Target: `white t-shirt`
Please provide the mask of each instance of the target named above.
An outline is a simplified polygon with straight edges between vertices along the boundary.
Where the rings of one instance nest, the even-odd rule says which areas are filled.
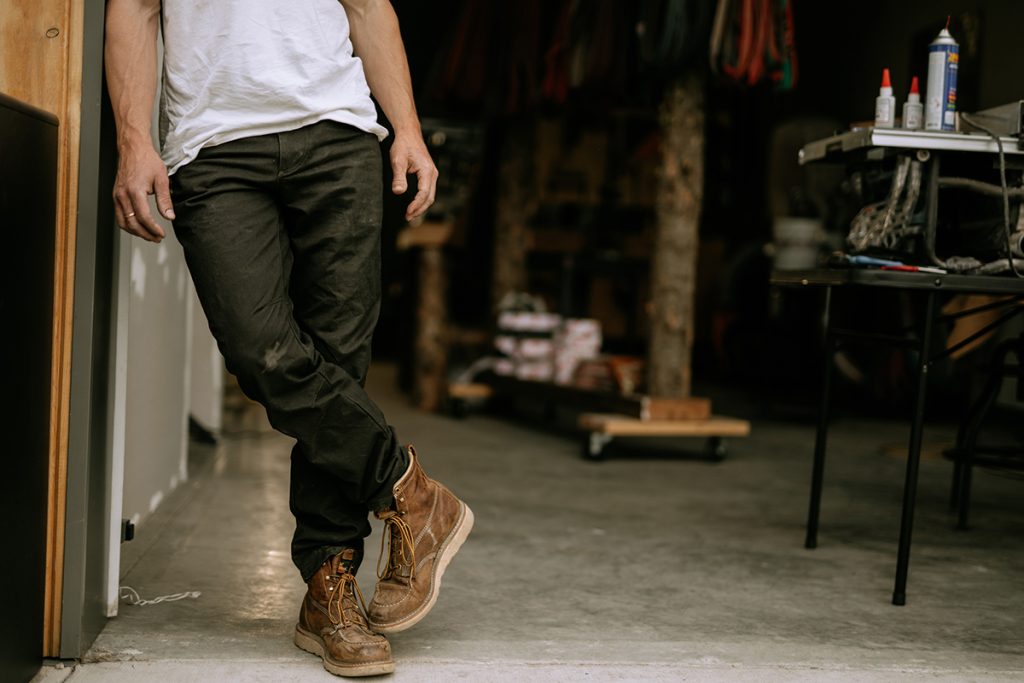
[[[383,138],[388,134],[378,122],[360,59],[353,55],[347,16],[339,0],[162,0],[164,53],[163,84],[160,111],[160,134],[163,160],[171,174],[194,158],[202,148],[246,137],[292,130],[323,120],[343,122]]]

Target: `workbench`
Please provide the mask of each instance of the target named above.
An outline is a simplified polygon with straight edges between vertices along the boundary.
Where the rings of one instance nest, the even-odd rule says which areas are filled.
[[[850,341],[871,342],[904,347],[917,352],[917,382],[914,395],[900,525],[895,584],[892,600],[894,605],[905,605],[906,590],[929,369],[936,362],[960,349],[1024,312],[1024,281],[1011,277],[989,276],[941,275],[861,269],[824,269],[811,271],[774,271],[771,283],[785,287],[808,287],[824,290],[823,319],[824,349],[818,422],[815,443],[805,547],[812,549],[817,547],[822,488],[832,397],[833,358],[841,343]],[[913,294],[922,312],[920,330],[902,329],[891,334],[836,327],[833,323],[836,290],[855,292],[879,288]],[[956,344],[938,351],[933,348],[935,323],[997,309],[1000,314],[995,320]],[[1003,295],[993,303],[948,314],[938,313],[938,297],[948,293]]]
[[[979,154],[998,155],[1001,146],[1004,158],[1024,157],[1024,150],[1021,146],[1022,140],[1007,136],[999,138],[999,142],[984,133],[970,133],[877,128],[856,129],[807,144],[797,153],[800,165],[817,162],[837,162],[845,163],[883,160],[898,154],[912,154],[916,160],[927,166],[923,190],[923,199],[925,203],[925,220],[922,243],[928,266],[944,266],[935,249],[939,206],[939,190],[944,183],[959,187],[962,179],[941,178],[942,158],[949,154]]]
[[[829,268],[806,271],[774,271],[771,280],[775,286],[816,288],[823,291],[823,325],[824,347],[819,414],[815,442],[805,546],[810,549],[817,547],[822,487],[831,405],[833,358],[840,344],[856,341],[900,346],[916,352],[916,378],[900,522],[896,572],[892,601],[893,605],[905,605],[908,572],[929,368],[937,361],[976,341],[1024,311],[1024,280],[1011,275],[995,276],[892,271],[857,268]],[[885,159],[897,154],[911,154],[926,167],[922,199],[925,203],[925,223],[921,236],[926,266],[946,266],[934,250],[939,213],[939,192],[942,185],[963,187],[963,179],[947,179],[940,177],[940,160],[947,154],[989,154],[996,160],[1001,145],[1004,158],[1024,155],[1019,139],[1005,136],[998,143],[991,135],[950,132],[861,128],[808,144],[799,152],[799,163],[824,162],[861,162]],[[833,322],[837,290],[850,293],[855,303],[858,293],[879,289],[906,292],[919,307],[919,327],[886,333],[836,327]],[[966,338],[937,352],[933,343],[935,323],[997,310],[999,316]],[[949,314],[939,312],[938,298],[948,293],[982,294],[1000,297],[991,302]]]

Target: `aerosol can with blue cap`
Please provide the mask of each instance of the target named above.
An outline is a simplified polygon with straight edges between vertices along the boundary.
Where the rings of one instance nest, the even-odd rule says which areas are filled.
[[[955,131],[956,119],[957,77],[959,62],[959,45],[949,32],[949,17],[946,26],[929,46],[929,52],[925,108],[925,130]]]

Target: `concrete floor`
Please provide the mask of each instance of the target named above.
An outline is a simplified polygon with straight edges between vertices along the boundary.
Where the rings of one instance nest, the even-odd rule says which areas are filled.
[[[391,371],[377,368],[370,387],[404,439],[415,442],[428,472],[449,485],[473,507],[477,520],[474,534],[450,568],[437,609],[414,630],[391,637],[400,681],[1024,681],[1024,480],[983,470],[977,474],[972,532],[955,532],[946,505],[950,464],[934,456],[923,461],[907,607],[890,606],[906,427],[899,423],[848,418],[835,423],[826,480],[820,548],[809,552],[802,547],[813,426],[756,420],[751,438],[732,442],[729,457],[719,465],[651,450],[612,452],[608,462],[583,462],[577,439],[478,414],[463,421],[415,413],[394,389]],[[290,639],[303,586],[287,555],[292,523],[287,509],[288,439],[267,431],[261,417],[250,411],[216,451],[196,452],[196,473],[126,545],[122,581],[147,597],[198,590],[201,597],[151,606],[123,606],[79,666],[44,669],[40,681],[329,681],[318,659],[296,649]],[[375,529],[359,579],[366,596],[372,593],[379,529]],[[932,427],[925,434],[931,451],[953,438],[952,427]]]

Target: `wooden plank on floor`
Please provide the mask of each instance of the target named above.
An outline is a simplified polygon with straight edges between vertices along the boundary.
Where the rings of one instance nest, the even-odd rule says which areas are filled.
[[[612,436],[642,436],[745,437],[750,433],[750,424],[747,420],[718,416],[696,420],[642,420],[617,414],[586,413],[580,416],[578,423],[579,427],[587,431],[605,434]]]
[[[689,419],[707,419],[711,417],[711,400],[704,398],[691,397],[685,398],[674,398],[652,397],[640,394],[623,395],[607,391],[600,391],[542,381],[523,380],[512,377],[495,375],[487,380],[496,394],[540,401],[576,410],[624,415],[642,420]]]

